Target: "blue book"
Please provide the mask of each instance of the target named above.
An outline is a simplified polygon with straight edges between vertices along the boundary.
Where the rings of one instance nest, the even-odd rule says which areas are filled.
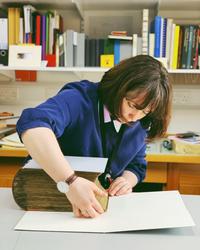
[[[163,27],[162,42],[162,57],[166,57],[166,39],[167,33],[166,35],[167,31],[167,18],[164,18],[163,23]]]
[[[119,39],[115,39],[114,44],[114,65],[118,64],[120,61],[120,40]]]
[[[161,29],[161,16],[156,16],[154,20],[154,29],[155,37],[155,41],[154,56],[156,57],[160,57],[160,45]]]

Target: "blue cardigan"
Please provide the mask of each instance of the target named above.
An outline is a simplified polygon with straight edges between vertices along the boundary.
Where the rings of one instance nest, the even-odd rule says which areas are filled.
[[[98,87],[98,83],[92,83],[83,79],[83,81],[66,84],[59,92],[57,95],[51,98],[34,108],[28,108],[23,111],[16,128],[20,138],[22,133],[28,129],[38,127],[46,127],[51,129],[55,134],[61,149],[64,155],[77,156],[106,157],[110,155],[103,155],[98,106],[99,100],[97,91]],[[146,136],[146,131],[142,127],[139,121],[137,121],[130,126],[124,125],[125,129],[117,150],[112,158],[110,171],[112,178],[116,178],[122,174],[124,170],[128,170],[134,173],[137,177],[139,182],[143,180],[145,176],[146,168],[145,154],[146,146],[145,140]],[[113,126],[108,126],[106,134],[107,134],[106,149],[112,148],[116,141],[117,134]]]

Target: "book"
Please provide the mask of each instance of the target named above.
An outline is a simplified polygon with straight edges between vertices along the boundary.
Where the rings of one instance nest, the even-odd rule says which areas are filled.
[[[166,39],[166,51],[167,63],[169,66],[170,62],[171,46],[171,41],[172,43],[171,39],[173,28],[172,23],[173,25],[173,19],[169,18],[167,20],[167,24]]]
[[[3,17],[1,18],[0,19],[0,32],[1,30],[0,35],[0,66],[1,64],[4,65],[8,65],[8,18]]]
[[[76,54],[74,56],[74,66],[79,67],[84,67],[85,65],[85,34],[83,33],[77,33],[77,45]]]
[[[193,32],[192,43],[191,59],[190,65],[190,69],[196,69],[197,67],[197,52],[198,42],[197,44],[198,36],[198,26],[194,26]]]
[[[72,207],[65,194],[61,193],[57,190],[56,184],[35,161],[31,159],[26,163],[24,167],[19,170],[16,174],[13,181],[12,189],[14,198],[16,202],[21,208],[25,210],[54,211],[72,211]],[[85,157],[81,157],[65,156],[67,160],[70,164],[77,175],[81,177],[89,180],[96,183],[96,185],[103,189],[100,184],[97,178],[100,173],[104,172],[107,161],[107,158]],[[98,196],[96,197],[102,206],[105,211],[107,209],[108,201],[108,196],[100,197]]]
[[[72,30],[67,30],[66,33],[66,43],[65,47],[66,45],[65,58],[65,67],[73,67],[74,65],[74,55],[73,57],[74,53],[74,31]]]
[[[179,138],[175,136],[171,136],[167,137],[172,141],[174,151],[177,153],[182,154],[195,154],[199,155],[200,153],[200,136],[187,138]]]
[[[181,67],[182,69],[186,69],[187,63],[188,46],[189,40],[189,26],[183,26],[183,41],[182,50],[181,63]]]
[[[160,57],[160,47],[161,31],[161,18],[160,16],[156,16],[154,21],[154,25],[155,39],[154,55],[156,57]]]
[[[177,68],[180,69],[181,67],[181,59],[182,53],[181,55],[183,43],[183,26],[180,26],[179,36],[179,40],[178,45],[179,43],[178,52],[178,57]]]
[[[127,36],[127,31],[111,31],[111,35],[116,36]]]
[[[120,40],[116,39],[114,42],[114,65],[117,65],[120,61]]]
[[[192,56],[192,47],[193,35],[194,27],[193,25],[189,25],[189,31],[188,46],[187,61],[186,68],[189,69],[190,69],[190,67]]]
[[[147,9],[143,9],[143,13],[142,16],[143,14],[142,23],[142,53],[143,55],[147,55],[148,53],[149,47],[148,49],[149,45],[148,39],[149,27],[148,29],[149,23],[148,25],[149,17],[149,10]]]
[[[60,67],[64,67],[65,66],[65,62],[64,59],[65,61],[64,48],[64,37],[62,33],[61,32],[58,36],[58,45],[59,49],[58,47],[59,51],[59,65]]]
[[[38,14],[36,17],[36,36],[35,41],[36,45],[41,45],[41,15]]]
[[[132,47],[132,54],[133,58],[135,56],[137,56],[137,52],[138,42],[138,34],[133,34]]]
[[[8,8],[8,39],[9,45],[15,44],[15,8],[10,8],[12,7]]]
[[[132,55],[132,41],[127,41],[121,40],[120,43],[120,61],[124,60],[125,59],[130,58]]]
[[[173,54],[172,69],[177,69],[178,59],[178,54],[179,38],[180,26],[178,25],[176,25],[175,30],[174,39]]]
[[[96,40],[98,39],[92,38],[90,39],[89,40],[89,66],[95,67],[96,65],[96,54],[97,56],[96,51]]]
[[[111,39],[115,39],[128,40],[132,40],[132,36],[126,36],[112,35],[108,35],[108,38]]]
[[[154,57],[154,53],[155,39],[155,34],[154,33],[150,33],[149,36],[149,55],[153,57]]]
[[[162,38],[162,51],[161,51],[162,53],[162,57],[166,57],[166,44],[167,36],[166,38],[167,34],[167,18],[165,18],[163,19],[163,23]]]
[[[42,15],[41,19],[42,23],[41,34],[42,39],[41,37],[42,51],[42,60],[45,60],[46,54],[46,16],[44,15]]]

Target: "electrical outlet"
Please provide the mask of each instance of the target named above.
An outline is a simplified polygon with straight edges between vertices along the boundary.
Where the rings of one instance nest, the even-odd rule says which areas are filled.
[[[0,102],[3,103],[12,103],[17,101],[18,97],[18,91],[16,87],[0,87]]]

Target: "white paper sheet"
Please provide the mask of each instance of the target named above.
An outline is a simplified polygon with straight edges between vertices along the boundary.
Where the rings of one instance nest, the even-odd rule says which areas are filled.
[[[110,198],[107,212],[94,219],[80,218],[74,218],[73,213],[63,212],[40,212],[32,211],[26,212],[15,228],[15,230],[57,231],[80,232],[98,232],[98,233],[127,231],[140,230],[155,229],[192,226],[195,225],[191,216],[187,210],[178,191],[162,191],[160,192],[132,193],[127,195],[116,197],[112,197]]]
[[[65,157],[71,166],[72,166],[73,170],[77,171],[94,172],[100,173],[104,172],[108,158],[92,157],[87,157],[69,156],[65,156]],[[34,161],[36,160],[30,159],[32,160],[28,161],[24,168],[42,168]]]

